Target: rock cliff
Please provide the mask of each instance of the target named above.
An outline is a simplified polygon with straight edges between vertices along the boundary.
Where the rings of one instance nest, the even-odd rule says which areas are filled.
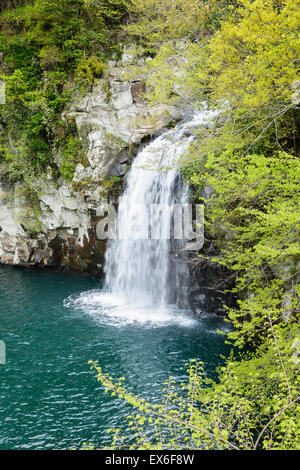
[[[97,223],[96,210],[106,200],[107,192],[103,181],[116,176],[120,184],[133,156],[145,137],[156,133],[180,116],[180,110],[165,105],[148,108],[143,97],[147,91],[142,80],[124,80],[122,76],[127,64],[134,59],[134,54],[125,50],[119,62],[110,62],[105,78],[98,81],[89,94],[75,97],[69,109],[63,114],[62,120],[75,119],[77,130],[85,151],[86,164],[79,163],[76,167],[72,183],[68,183],[49,172],[48,176],[35,182],[34,197],[25,185],[18,184],[11,186],[0,182],[0,263],[24,266],[45,266],[101,274],[102,270],[105,244],[97,239],[95,228]],[[61,165],[58,157],[57,164]]]

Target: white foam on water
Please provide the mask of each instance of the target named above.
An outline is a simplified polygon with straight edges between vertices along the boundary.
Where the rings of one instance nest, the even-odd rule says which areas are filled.
[[[121,294],[105,292],[98,290],[90,290],[77,295],[71,296],[64,301],[64,306],[85,314],[91,315],[93,319],[102,324],[118,327],[133,326],[142,326],[146,328],[151,328],[168,326],[193,327],[198,321],[190,315],[188,311],[178,309],[174,306],[168,305],[160,307],[145,303],[142,298],[140,302],[130,302],[127,297]]]

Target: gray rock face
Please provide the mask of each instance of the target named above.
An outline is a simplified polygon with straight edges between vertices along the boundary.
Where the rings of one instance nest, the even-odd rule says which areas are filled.
[[[73,192],[70,185],[65,184],[58,187],[52,182],[47,181],[47,182],[43,184],[42,188],[38,195],[41,211],[38,219],[42,225],[43,231],[48,232],[52,230],[67,230],[69,234],[73,234],[74,230],[78,231],[78,242],[83,246],[85,236],[88,240],[88,229],[90,228],[91,224],[87,206],[83,199],[82,195]]]
[[[146,92],[144,81],[121,81],[121,74],[123,68],[111,68],[108,77],[99,81],[91,93],[73,103],[68,114],[75,118],[80,137],[86,149],[86,154],[90,165],[84,169],[80,164],[76,167],[75,181],[89,180],[98,181],[103,177],[121,176],[125,173],[126,163],[132,155],[132,149],[140,143],[144,137],[155,133],[169,124],[172,120],[180,118],[181,112],[178,108],[165,105],[156,106],[149,108],[145,103],[144,96]]]
[[[296,80],[298,81],[294,81],[292,85],[293,94],[292,97],[292,103],[297,106],[300,104],[300,80]]]
[[[81,196],[73,193],[71,187],[66,185],[57,186],[52,180],[40,181],[37,190],[37,200],[32,202],[21,185],[5,190],[1,184],[0,189],[1,193],[0,206],[0,260],[2,264],[25,265],[33,265],[37,264],[48,265],[54,262],[54,251],[50,244],[55,240],[57,245],[64,245],[72,236],[78,246],[83,247],[85,243],[89,241],[89,231],[91,227],[91,221],[87,206]]]

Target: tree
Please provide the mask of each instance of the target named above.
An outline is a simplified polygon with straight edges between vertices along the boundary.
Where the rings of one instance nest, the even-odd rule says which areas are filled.
[[[282,365],[281,353],[286,349],[286,335],[276,337],[280,342],[280,348],[276,353],[271,342],[269,350],[243,361],[234,361],[231,356],[225,366],[219,370],[219,382],[215,383],[205,377],[202,362],[192,360],[188,365],[188,381],[181,384],[180,389],[172,378],[164,384],[162,403],[154,405],[139,397],[127,392],[122,378],[116,381],[102,370],[97,362],[90,361],[92,370],[96,371],[98,380],[113,397],[124,400],[133,407],[133,414],[128,416],[128,425],[134,438],[133,442],[125,438],[123,429],[109,429],[113,434],[111,449],[154,449],[245,450],[294,450],[299,449],[299,414],[300,410],[299,379],[295,382],[293,378],[296,372],[296,367]],[[287,383],[290,388],[290,396],[286,396],[285,389]],[[86,448],[93,449],[92,443]]]

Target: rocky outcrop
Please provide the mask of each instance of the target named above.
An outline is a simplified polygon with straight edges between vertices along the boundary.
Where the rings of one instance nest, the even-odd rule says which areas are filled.
[[[103,185],[103,181],[112,177],[123,178],[132,157],[145,137],[156,133],[175,119],[180,118],[180,110],[166,105],[148,108],[145,102],[144,95],[147,91],[143,80],[124,80],[121,76],[129,63],[137,59],[131,50],[125,50],[120,62],[110,62],[105,78],[99,80],[90,93],[76,98],[62,118],[66,120],[74,118],[86,155],[85,164],[79,163],[76,168],[73,180],[70,184],[54,177],[49,170],[48,177],[34,183],[34,187],[30,189],[20,184],[10,186],[0,182],[0,263],[27,266],[45,266],[98,274],[102,273],[105,243],[97,238],[96,233],[97,218],[96,212],[100,205],[105,202],[107,189]],[[56,163],[60,165],[59,156]]]
[[[235,306],[236,300],[231,292],[227,292],[234,287],[234,279],[231,272],[227,269],[208,258],[202,259],[200,258],[190,262],[190,275],[191,279],[188,296],[190,302],[190,306],[195,313],[200,314],[204,312],[207,313],[213,313],[219,315],[226,315],[226,310],[224,306]]]
[[[101,177],[122,176],[126,173],[126,165],[133,155],[136,148],[146,136],[153,135],[173,121],[179,118],[181,113],[178,108],[165,105],[156,106],[150,108],[145,105],[144,95],[147,91],[143,81],[122,81],[120,77],[120,69],[110,69],[108,77],[100,80],[94,88],[93,92],[73,103],[66,117],[74,117],[77,125],[79,135],[84,145],[89,164],[85,169],[81,163],[76,168],[74,181],[99,181]]]
[[[12,188],[0,186],[0,261],[4,264],[31,266],[35,265],[69,269],[80,271],[101,271],[104,250],[99,246],[88,205],[85,201],[83,196],[74,192],[71,185],[64,184],[59,186],[52,180],[36,182],[36,199],[32,199],[23,186],[19,185]]]

